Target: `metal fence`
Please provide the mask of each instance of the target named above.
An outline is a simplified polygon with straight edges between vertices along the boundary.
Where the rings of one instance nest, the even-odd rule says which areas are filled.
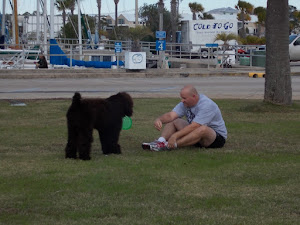
[[[181,60],[194,60],[194,63],[213,65],[227,66],[231,63],[226,59],[231,58],[235,58],[235,64],[248,66],[252,66],[254,58],[262,59],[265,58],[265,54],[255,54],[260,47],[256,45],[241,45],[227,46],[226,51],[222,45],[216,48],[209,48],[204,45],[199,45],[175,43],[166,43],[165,55],[169,61]],[[104,40],[97,44],[91,43],[87,40],[82,40],[81,53],[78,39],[57,39],[58,44],[65,53],[68,58],[73,59],[79,59],[88,61],[96,58],[96,59],[100,61],[104,59],[96,56],[111,56],[112,60],[116,60],[115,55],[115,42],[121,42],[122,46],[122,52],[119,59],[124,61],[124,52],[132,50],[132,41],[122,41]],[[26,44],[16,46],[12,45],[0,45],[0,58],[1,68],[8,68],[9,62],[23,64],[18,68],[23,68],[27,60],[24,59],[37,60],[39,54],[43,53],[48,60],[52,56],[49,51],[50,45],[31,43],[33,44]],[[159,60],[159,51],[156,50],[156,42],[145,42],[141,41],[140,43],[141,51],[146,52],[147,60],[151,60],[155,61]],[[197,51],[190,51],[196,47]]]

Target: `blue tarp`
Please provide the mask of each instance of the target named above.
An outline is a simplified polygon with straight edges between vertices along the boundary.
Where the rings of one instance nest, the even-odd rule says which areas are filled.
[[[50,64],[57,65],[66,65],[70,66],[70,60],[58,45],[57,41],[54,39],[50,39]],[[117,65],[117,61],[113,62],[109,62],[91,61],[85,61],[72,59],[72,66],[81,66],[85,67],[102,68],[111,68],[112,65]],[[123,66],[124,64],[124,62],[123,61],[119,61],[119,66]]]

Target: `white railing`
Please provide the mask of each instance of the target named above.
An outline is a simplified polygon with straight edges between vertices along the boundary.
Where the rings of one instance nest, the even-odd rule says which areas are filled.
[[[253,45],[245,45],[229,46],[229,49],[234,50],[230,53],[221,50],[223,46],[219,46],[218,48],[208,48],[204,45],[183,44],[177,43],[166,43],[166,49],[165,53],[169,60],[174,59],[201,59],[201,63],[205,65],[205,60],[209,58],[214,60],[215,64],[219,64],[218,59],[233,55],[237,64],[239,63],[241,57],[249,57],[249,66],[252,66],[253,57],[266,57],[263,55],[254,55],[253,51],[258,49],[259,46]],[[117,41],[110,40],[102,41],[96,45],[87,41],[89,40],[83,40],[82,43],[83,54],[79,55],[79,45],[77,39],[57,39],[58,44],[65,53],[68,58],[73,59],[81,59],[89,61],[91,57],[103,54],[114,55],[115,43]],[[157,60],[159,53],[156,49],[156,42],[146,42],[140,41],[141,50],[147,53],[147,58]],[[13,45],[0,45],[4,50],[0,49],[0,59],[2,62],[9,59],[14,56],[14,52],[17,48]],[[31,57],[29,59],[36,60],[39,53],[39,48],[34,44],[19,45],[19,51],[25,51],[32,50],[32,52],[28,54],[23,54]],[[122,51],[119,60],[124,60],[124,51],[130,51],[133,43],[129,41],[118,41],[122,43]],[[44,50],[44,54],[49,61],[50,56],[55,56],[54,54],[50,55],[49,49],[50,45],[47,43],[47,52]],[[237,49],[243,49],[246,54],[240,54]],[[207,60],[206,64],[210,65],[212,61]],[[44,44],[40,44],[40,48],[45,48]],[[195,49],[199,49],[193,53],[190,49]],[[11,52],[8,51],[10,48]]]

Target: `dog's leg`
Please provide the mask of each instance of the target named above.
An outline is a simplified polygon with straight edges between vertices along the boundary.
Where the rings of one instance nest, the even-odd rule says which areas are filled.
[[[114,133],[114,134],[112,142],[112,147],[111,145],[112,151],[111,149],[112,153],[117,154],[121,154],[121,148],[119,144],[118,145],[119,140],[120,130],[115,132]]]
[[[68,140],[67,144],[65,148],[65,158],[71,158],[76,159],[77,157],[77,142],[78,132],[77,132],[75,127],[71,127],[69,123],[68,125]]]
[[[90,155],[91,149],[91,143],[93,142],[93,138],[92,133],[93,129],[92,128],[88,129],[88,128],[83,129],[82,127],[82,131],[81,129],[78,140],[79,144],[78,150],[79,152],[79,158],[83,160],[89,160],[91,159]]]
[[[99,132],[100,136],[101,143],[102,147],[103,154],[121,154],[121,149],[119,144],[118,143],[119,139],[120,131],[116,130],[117,129],[109,128],[111,129],[106,129],[105,132]]]
[[[101,142],[101,146],[103,154],[107,155],[113,153],[110,150],[110,145],[109,143],[111,142],[110,135],[106,132],[105,132],[98,130],[100,142]]]

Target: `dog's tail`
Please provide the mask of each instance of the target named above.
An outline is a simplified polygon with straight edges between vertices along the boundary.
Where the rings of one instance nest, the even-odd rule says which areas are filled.
[[[72,100],[72,104],[75,105],[79,105],[80,103],[81,98],[81,94],[79,92],[75,92],[75,93]]]

